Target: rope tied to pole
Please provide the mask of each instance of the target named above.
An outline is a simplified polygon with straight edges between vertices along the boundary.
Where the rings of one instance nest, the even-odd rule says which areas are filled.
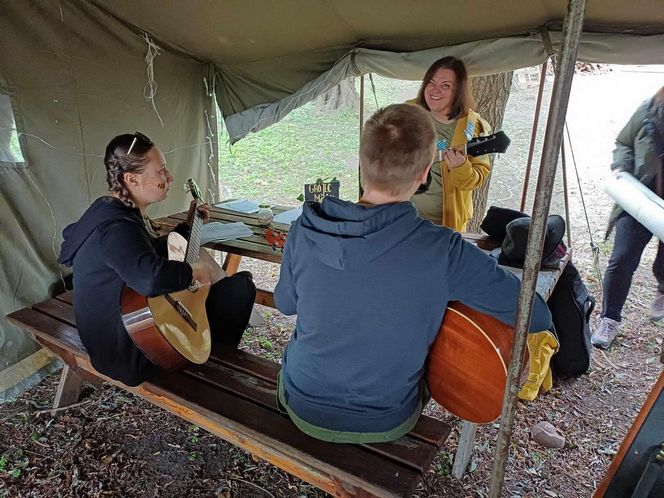
[[[151,103],[154,110],[163,128],[164,124],[163,121],[157,109],[155,102],[155,97],[157,90],[157,84],[154,78],[154,59],[161,54],[161,48],[149,37],[147,33],[144,33],[143,37],[148,47],[145,59],[147,67],[147,75],[148,81],[144,88],[144,96],[147,101]]]
[[[587,211],[586,205],[577,165],[572,145],[571,138],[567,122],[566,120],[564,125],[570,150],[573,166],[574,164],[575,173],[586,224],[587,230],[589,235],[593,264],[593,268],[596,273],[598,283],[601,294],[603,291],[600,262],[600,247],[595,243],[592,232]]]

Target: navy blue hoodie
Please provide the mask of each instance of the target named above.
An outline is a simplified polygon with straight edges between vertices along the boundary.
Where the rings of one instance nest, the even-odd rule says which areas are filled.
[[[150,297],[185,289],[192,281],[192,269],[188,263],[171,261],[157,252],[156,246],[163,250],[159,239],[150,239],[139,209],[128,207],[114,197],[103,197],[96,200],[77,222],[65,227],[59,262],[74,269],[74,306],[78,331],[82,341],[88,352],[93,366],[100,372],[127,385],[137,385],[154,374],[158,370],[134,344],[125,329],[121,319],[120,297],[122,289],[126,285],[143,295]]]
[[[400,425],[413,414],[418,405],[419,385],[428,351],[438,332],[448,301],[459,300],[508,324],[514,324],[520,284],[514,275],[497,266],[496,261],[453,231],[420,218],[411,202],[367,207],[328,197],[322,204],[306,203],[300,218],[291,228],[286,243],[279,281],[275,290],[275,302],[279,310],[288,315],[297,314],[296,329],[287,346],[282,363],[282,383],[289,408],[304,421],[329,430],[353,432],[386,432]],[[551,324],[551,315],[544,300],[537,295],[531,322],[531,331],[547,330]]]

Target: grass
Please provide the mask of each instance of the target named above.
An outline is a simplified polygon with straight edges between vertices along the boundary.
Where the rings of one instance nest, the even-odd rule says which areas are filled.
[[[9,146],[9,150],[11,154],[11,158],[13,162],[21,163],[25,162],[24,161],[19,141],[17,132],[13,129],[11,136]],[[2,157],[1,153],[0,157]]]
[[[237,197],[256,199],[267,202],[296,205],[305,183],[313,183],[318,178],[337,178],[341,183],[340,196],[345,199],[357,199],[358,187],[359,110],[346,108],[330,111],[319,110],[313,101],[289,114],[277,124],[246,137],[233,145],[228,144],[228,135],[225,129],[220,138],[220,181],[222,198]],[[375,88],[375,99],[369,79],[365,82],[365,119],[376,110],[376,101],[380,107],[414,96],[419,83],[394,80],[374,76]]]

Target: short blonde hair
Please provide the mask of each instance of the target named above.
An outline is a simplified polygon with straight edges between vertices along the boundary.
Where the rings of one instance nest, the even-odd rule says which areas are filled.
[[[655,99],[656,103],[660,105],[664,105],[664,86],[662,87],[661,87],[655,95]]]
[[[404,189],[409,187],[420,172],[432,162],[435,150],[435,133],[432,120],[428,113],[418,106],[409,104],[394,104],[379,110],[366,122],[361,138],[360,149],[360,171],[361,181],[364,188],[368,186],[392,195],[399,195]]]

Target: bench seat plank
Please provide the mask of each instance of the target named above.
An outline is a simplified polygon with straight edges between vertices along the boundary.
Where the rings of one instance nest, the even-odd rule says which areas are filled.
[[[276,384],[276,379],[281,365],[271,361],[251,354],[244,351],[230,348],[220,345],[213,345],[211,357],[214,361],[227,366],[235,370],[246,372],[254,376]],[[448,436],[451,429],[449,425],[445,424],[440,421],[427,416],[421,416],[415,428],[411,431],[410,435],[421,440],[437,446],[439,448],[443,445]]]
[[[373,492],[380,496],[385,493],[406,496],[412,491],[412,486],[419,481],[419,473],[407,468],[361,450],[358,446],[326,443],[310,437],[295,428],[291,421],[286,417],[247,401],[201,383],[188,376],[166,374],[157,378],[152,382],[144,383],[145,389],[166,395],[169,399],[177,401],[180,406],[192,408],[196,412],[217,423],[214,432],[225,438],[226,431],[230,430],[236,435],[242,435],[270,447],[275,454],[282,453],[299,462],[306,462],[332,475],[341,475],[344,481],[353,483],[362,488],[369,482]]]
[[[281,416],[285,416],[278,409],[276,401],[276,386],[261,379],[257,379],[214,362],[209,362],[203,365],[193,365],[187,368],[186,373],[222,390],[230,392],[251,402],[257,403]],[[420,473],[424,473],[438,452],[438,447],[409,436],[405,436],[395,442],[379,444],[358,445],[367,452],[381,455],[391,460],[407,466]]]
[[[54,343],[69,352],[78,355],[85,351],[77,332],[76,328],[51,316],[28,308],[24,308],[8,315],[8,320],[16,325],[29,332],[38,339],[47,340]]]

